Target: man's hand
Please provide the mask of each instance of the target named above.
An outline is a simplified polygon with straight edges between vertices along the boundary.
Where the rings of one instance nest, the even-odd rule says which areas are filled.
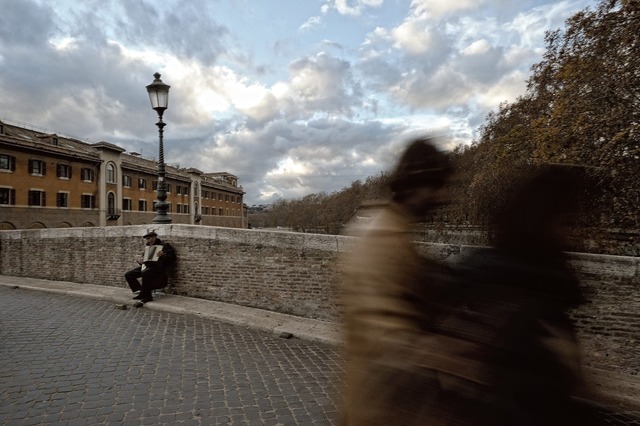
[[[166,254],[162,251],[164,250],[160,250],[156,252],[157,256],[160,257],[164,256]]]

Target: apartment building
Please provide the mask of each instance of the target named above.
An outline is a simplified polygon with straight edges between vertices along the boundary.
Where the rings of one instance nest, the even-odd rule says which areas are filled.
[[[0,229],[32,229],[43,228],[150,224],[155,216],[157,181],[157,162],[125,150],[108,142],[88,143],[64,136],[45,133],[14,124],[0,121]],[[247,212],[243,202],[244,191],[236,176],[226,172],[206,173],[194,168],[180,168],[166,165],[167,201],[173,223],[193,224],[242,228],[247,226]]]

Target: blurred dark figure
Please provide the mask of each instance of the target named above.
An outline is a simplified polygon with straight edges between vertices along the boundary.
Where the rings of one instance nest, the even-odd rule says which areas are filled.
[[[505,207],[495,212],[492,222],[493,249],[478,251],[468,259],[456,290],[455,302],[433,325],[435,332],[460,341],[460,346],[447,347],[445,355],[468,367],[477,366],[464,376],[452,363],[449,374],[465,392],[456,390],[445,398],[451,409],[465,410],[465,406],[471,407],[457,423],[499,425],[538,425],[597,424],[597,420],[586,407],[581,407],[571,396],[584,392],[580,370],[579,351],[572,322],[566,312],[581,303],[582,298],[577,280],[568,267],[565,252],[566,225],[574,216],[579,206],[583,175],[580,168],[556,165],[543,167],[525,178],[515,189]]]
[[[452,171],[448,156],[437,150],[430,138],[412,141],[402,156],[391,178],[392,201],[374,213],[371,221],[361,233],[353,253],[346,259],[343,297],[347,362],[347,380],[342,424],[349,425],[424,425],[437,378],[433,370],[422,367],[423,348],[428,347],[423,340],[427,334],[423,326],[425,313],[434,313],[431,300],[443,287],[447,288],[451,273],[444,265],[420,256],[411,240],[411,224],[423,220],[429,210],[441,205],[448,199],[445,185]]]

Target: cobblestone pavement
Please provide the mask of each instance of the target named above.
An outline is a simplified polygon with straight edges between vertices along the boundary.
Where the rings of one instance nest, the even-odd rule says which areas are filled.
[[[343,358],[338,347],[304,340],[280,338],[273,334],[193,316],[142,308],[118,310],[112,302],[0,286],[0,425],[33,425],[37,424],[86,425],[102,424],[133,425],[183,424],[188,425],[338,425],[339,408],[335,402],[342,386]],[[640,412],[613,412],[599,406],[603,425],[640,425]]]
[[[77,425],[89,424],[288,425],[337,425],[338,411],[336,397],[342,384],[342,355],[337,347],[295,339],[283,339],[275,335],[187,315],[181,315],[144,309],[117,310],[113,303],[69,296],[0,287],[0,425],[60,424]]]

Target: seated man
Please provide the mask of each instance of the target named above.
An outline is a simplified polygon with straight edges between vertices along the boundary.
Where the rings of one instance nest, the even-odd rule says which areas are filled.
[[[133,299],[145,303],[153,300],[151,290],[163,288],[167,285],[168,280],[167,271],[168,267],[176,260],[175,252],[172,246],[168,243],[163,243],[157,236],[155,230],[151,230],[143,236],[146,246],[144,251],[144,255],[137,259],[139,266],[125,273],[125,278],[133,293],[140,292]],[[137,280],[141,277],[141,283]]]

